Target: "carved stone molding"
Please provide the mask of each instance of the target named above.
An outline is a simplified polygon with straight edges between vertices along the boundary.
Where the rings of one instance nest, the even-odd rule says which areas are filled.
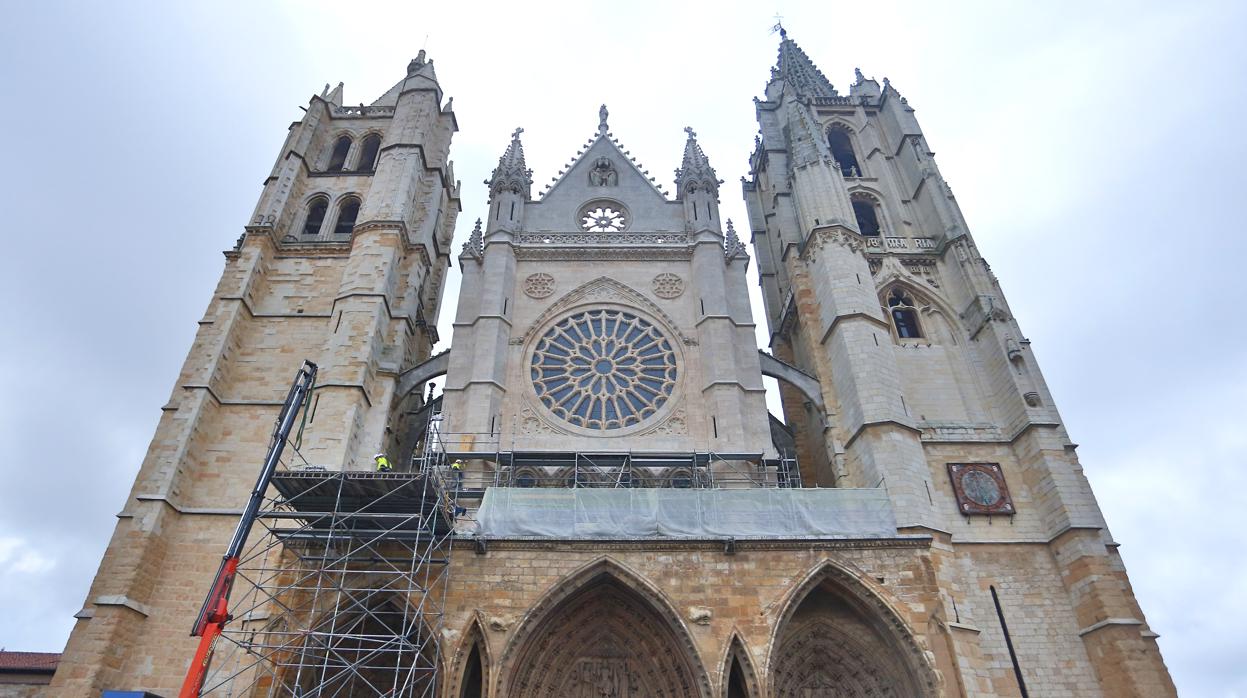
[[[818,255],[827,244],[837,244],[853,252],[859,252],[864,248],[862,237],[852,232],[838,228],[823,227],[815,230],[807,240],[800,257],[807,262],[815,262]]]
[[[519,341],[511,340],[514,344],[525,344],[533,337],[534,333],[556,317],[579,305],[593,303],[615,302],[633,307],[651,315],[665,324],[665,329],[672,331],[681,343],[687,345],[696,345],[696,340],[686,336],[668,314],[643,294],[624,284],[608,277],[602,276],[572,289],[548,307],[526,330]]]
[[[498,694],[521,698],[581,698],[628,697],[699,698],[710,695],[708,677],[698,661],[697,649],[677,612],[649,586],[610,560],[603,559],[560,581],[529,612],[504,655]]]
[[[564,245],[648,246],[655,245],[676,246],[690,244],[689,235],[685,233],[604,232],[544,232],[540,233],[520,233],[515,236],[515,242],[521,245],[559,246]]]
[[[526,406],[521,410],[519,424],[519,430],[521,434],[526,435],[561,434],[567,433],[559,430],[543,419],[533,410]]]
[[[683,407],[679,407],[672,411],[669,417],[650,432],[647,433],[661,435],[688,435],[687,415]]]
[[[684,282],[682,278],[675,274],[671,273],[660,273],[653,278],[652,287],[655,295],[660,298],[667,299],[673,299],[679,297],[684,292]]]
[[[686,260],[691,259],[693,251],[691,246],[685,245],[674,246],[669,248],[648,246],[600,247],[551,246],[520,245],[515,249],[516,260],[563,261],[592,261],[617,260],[640,261],[644,262],[658,260]]]

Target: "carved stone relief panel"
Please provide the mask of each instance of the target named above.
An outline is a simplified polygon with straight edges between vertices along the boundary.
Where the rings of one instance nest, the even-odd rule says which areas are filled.
[[[684,292],[684,282],[682,278],[675,274],[669,273],[660,273],[654,277],[652,284],[653,290],[656,296],[665,299],[673,299],[679,297]]]
[[[533,298],[540,299],[550,296],[554,291],[556,286],[555,281],[553,276],[547,273],[541,272],[529,275],[524,281],[523,286],[524,293]]]

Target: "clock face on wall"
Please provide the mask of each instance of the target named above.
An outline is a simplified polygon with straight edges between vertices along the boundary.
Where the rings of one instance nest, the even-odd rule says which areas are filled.
[[[1015,510],[999,464],[991,463],[949,463],[948,468],[959,511],[963,514],[1014,514]]]

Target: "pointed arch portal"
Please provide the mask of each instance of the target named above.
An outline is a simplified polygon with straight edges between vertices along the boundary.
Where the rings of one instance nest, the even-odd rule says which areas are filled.
[[[687,643],[681,639],[682,630],[670,610],[659,607],[629,580],[604,568],[577,589],[560,600],[533,625],[521,643],[505,695],[515,698],[558,696],[562,698],[600,698],[607,696],[622,698],[705,698],[706,677]]]
[[[937,695],[937,679],[922,652],[896,613],[848,572],[833,565],[828,565],[808,577],[790,598],[788,609],[783,615],[772,648],[770,680],[775,698],[842,698],[877,697],[905,698]]]

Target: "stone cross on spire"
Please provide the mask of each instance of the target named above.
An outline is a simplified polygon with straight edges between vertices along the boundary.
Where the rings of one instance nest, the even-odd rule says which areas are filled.
[[[606,105],[602,104],[599,110],[599,123],[598,130],[599,134],[604,136],[607,135],[609,127],[607,122],[609,113]]]

